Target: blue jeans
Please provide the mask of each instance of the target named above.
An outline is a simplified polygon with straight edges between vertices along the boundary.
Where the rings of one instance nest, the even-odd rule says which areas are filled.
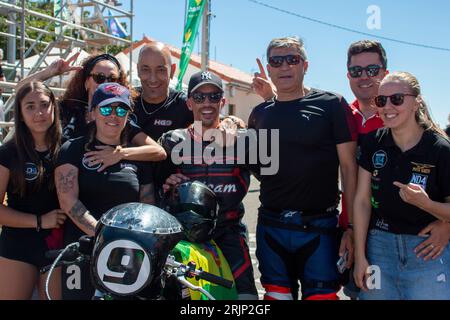
[[[359,298],[362,300],[446,300],[450,299],[450,246],[448,245],[440,257],[435,260],[424,261],[423,257],[417,258],[414,252],[415,247],[425,240],[425,238],[413,235],[397,234],[386,232],[376,229],[371,229],[368,234],[367,245],[367,258],[370,266],[379,266],[380,275],[379,288],[374,288],[365,292],[361,290]],[[372,274],[374,278],[377,274]],[[376,283],[376,281],[370,283]]]

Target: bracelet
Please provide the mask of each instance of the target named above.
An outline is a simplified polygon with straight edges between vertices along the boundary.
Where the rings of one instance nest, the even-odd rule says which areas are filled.
[[[349,229],[353,230],[354,228],[352,223],[348,223],[347,225],[347,229]]]
[[[36,231],[39,232],[40,232],[41,228],[42,228],[41,223],[41,217],[40,215],[36,215],[37,224],[36,227]]]

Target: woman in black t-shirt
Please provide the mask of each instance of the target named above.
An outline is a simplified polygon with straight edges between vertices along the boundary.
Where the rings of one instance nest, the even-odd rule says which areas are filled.
[[[421,95],[419,83],[415,77],[405,72],[399,72],[388,75],[379,86],[379,95],[374,99],[386,127],[368,135],[361,148],[361,156],[359,160],[358,187],[354,205],[355,255],[355,282],[362,290],[359,299],[395,300],[404,299],[450,299],[450,246],[447,239],[436,239],[429,231],[429,224],[442,224],[450,230],[450,143],[444,132],[432,121],[427,107]],[[426,245],[424,258],[417,249],[421,243]]]
[[[134,161],[124,159],[100,172],[103,160],[98,157],[90,159],[84,154],[88,151],[94,150],[99,146],[109,146],[113,148],[127,147],[127,119],[130,111],[132,111],[129,91],[124,87],[116,83],[104,83],[98,87],[94,94],[90,110],[95,118],[91,131],[86,137],[82,137],[68,141],[62,146],[55,171],[56,186],[61,206],[72,221],[67,221],[64,230],[64,240],[65,244],[77,241],[82,234],[94,236],[96,223],[106,211],[117,205],[130,202],[154,203],[154,193],[150,163]],[[69,271],[63,270],[63,299],[89,299],[93,294],[93,288],[89,288],[89,269],[80,265],[82,282],[81,288],[74,286],[68,287],[66,277],[70,277]]]
[[[53,173],[56,156],[60,146],[61,136],[61,130],[59,118],[59,110],[52,92],[43,83],[31,82],[22,87],[17,93],[14,110],[16,116],[14,137],[0,148],[0,224],[3,225],[0,237],[0,299],[31,299],[34,287],[37,286],[40,298],[45,299],[44,286],[46,275],[37,276],[39,269],[51,263],[44,255],[47,250],[59,248],[62,244],[60,234],[56,231],[64,222],[66,216],[59,206],[54,184]],[[60,290],[59,277],[54,276],[50,286],[51,295],[56,299],[60,296]],[[2,203],[5,196],[7,192],[7,205]]]
[[[44,81],[55,76],[61,75],[67,72],[74,72],[74,73],[67,86],[65,93],[59,100],[61,107],[61,115],[63,127],[63,139],[69,139],[87,135],[88,130],[88,123],[92,120],[90,112],[88,112],[88,106],[92,99],[93,94],[99,85],[106,82],[116,82],[128,88],[132,96],[137,95],[128,82],[126,74],[119,62],[115,57],[109,54],[105,54],[93,55],[85,59],[80,66],[70,66],[78,58],[79,52],[67,60],[59,59],[52,63],[49,67],[26,78],[17,84],[19,88],[24,84],[34,80]],[[136,125],[130,126],[129,135],[130,147],[119,149],[114,149],[106,146],[99,150],[95,149],[91,151],[90,157],[101,155],[104,160],[102,169],[115,164],[121,160],[126,158],[141,161],[160,161],[165,159],[166,155],[163,149],[152,139],[143,132]]]

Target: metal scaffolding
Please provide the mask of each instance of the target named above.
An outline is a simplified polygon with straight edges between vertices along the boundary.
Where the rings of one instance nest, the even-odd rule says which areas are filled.
[[[131,48],[133,41],[113,36],[108,28],[106,21],[109,19],[118,18],[124,19],[129,26],[129,37],[133,40],[133,0],[130,0],[130,11],[119,9],[120,5],[117,0],[58,0],[52,1],[59,6],[59,13],[55,16],[41,13],[30,9],[29,1],[21,0],[0,0],[0,18],[4,18],[8,27],[8,32],[0,32],[0,36],[9,38],[6,53],[8,60],[4,66],[13,70],[14,76],[8,83],[0,83],[0,86],[10,90],[5,94],[8,98],[4,105],[4,120],[8,123],[13,117],[11,111],[13,103],[15,83],[23,78],[27,74],[32,74],[43,69],[48,66],[46,57],[67,58],[75,47],[89,52],[101,49],[111,45],[127,45]],[[25,24],[25,16],[30,16],[48,21],[42,30]],[[38,54],[36,62],[30,67],[25,67],[25,59]],[[132,81],[132,50],[130,50],[130,84]],[[16,58],[16,42],[19,38],[19,45],[20,58]],[[2,127],[6,127],[5,122],[0,122],[0,141],[2,140],[1,133]],[[43,41],[44,36],[51,36],[52,42]],[[44,50],[38,50],[37,45],[45,45]],[[29,36],[30,31],[34,32],[37,36]],[[61,77],[58,86],[62,87]]]

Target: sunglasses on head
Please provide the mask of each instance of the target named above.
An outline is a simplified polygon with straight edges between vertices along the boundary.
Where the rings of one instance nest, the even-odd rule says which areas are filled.
[[[116,82],[118,81],[118,77],[112,75],[108,76],[102,73],[97,73],[99,74],[92,73],[90,75],[97,84],[101,84],[107,82]]]
[[[206,93],[198,92],[194,92],[191,96],[195,103],[203,103],[207,97],[211,103],[216,103],[220,102],[223,96],[223,93],[221,92]]]
[[[407,96],[417,97],[418,96],[411,94],[398,93],[388,96],[380,95],[375,98],[375,103],[378,108],[383,108],[387,104],[388,98],[389,98],[392,104],[396,106],[401,106],[404,102],[404,97]]]
[[[284,56],[273,56],[269,57],[268,62],[271,67],[277,68],[282,66],[284,60],[289,65],[295,65],[299,64],[301,60],[302,60],[300,55],[286,55]]]
[[[368,77],[374,77],[378,75],[382,67],[378,65],[372,64],[366,67],[356,66],[349,67],[348,70],[349,73],[352,78],[357,78],[361,77],[364,70],[365,70]]]
[[[109,105],[108,105],[106,106],[99,107],[99,111],[102,116],[109,116],[112,114],[113,110],[114,109],[116,116],[120,117],[121,118],[125,117],[129,111],[130,110],[121,106],[113,107]]]

